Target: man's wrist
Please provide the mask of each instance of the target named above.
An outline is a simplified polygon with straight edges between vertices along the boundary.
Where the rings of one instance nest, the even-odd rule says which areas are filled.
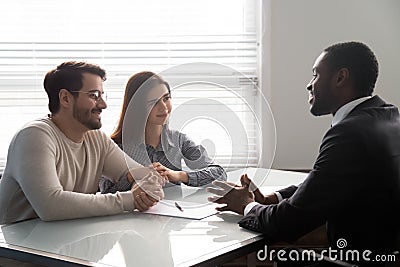
[[[131,190],[133,192],[135,192],[138,187],[138,186],[136,183],[132,185]]]
[[[272,192],[274,193],[270,195],[272,199],[273,198],[276,202],[276,203],[280,203],[283,199],[282,195],[278,192],[276,191],[277,192]]]
[[[127,181],[132,185],[134,184],[135,180],[131,173],[128,171],[126,177]]]

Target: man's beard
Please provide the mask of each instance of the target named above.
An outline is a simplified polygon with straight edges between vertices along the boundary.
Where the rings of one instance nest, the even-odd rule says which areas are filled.
[[[102,125],[101,120],[99,120],[92,118],[92,112],[96,112],[97,111],[101,112],[101,109],[83,110],[80,109],[75,106],[74,105],[73,113],[73,117],[90,130],[100,129]]]

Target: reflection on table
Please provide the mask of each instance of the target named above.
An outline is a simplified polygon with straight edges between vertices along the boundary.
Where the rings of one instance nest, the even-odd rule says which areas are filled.
[[[99,264],[110,266],[185,266],[200,263],[209,259],[229,252],[262,239],[259,234],[240,228],[237,224],[241,216],[231,213],[224,213],[208,217],[202,220],[193,220],[133,212],[119,215],[50,222],[46,222],[36,219],[1,227],[0,246],[4,248],[1,243],[19,248],[27,248],[30,253],[58,257],[71,262],[82,262],[88,265]],[[280,171],[261,169],[246,169],[249,175],[255,177],[256,182],[263,181],[260,185],[266,190],[282,185],[270,183],[272,181],[280,181],[280,176],[293,175],[291,182],[296,183],[301,182],[306,175]],[[180,188],[175,188],[176,198],[198,203],[207,204],[207,199],[209,195],[204,188],[192,188],[184,186]],[[240,175],[244,170],[228,173],[229,180],[236,182],[239,181]],[[169,199],[174,198],[174,192],[169,192]]]

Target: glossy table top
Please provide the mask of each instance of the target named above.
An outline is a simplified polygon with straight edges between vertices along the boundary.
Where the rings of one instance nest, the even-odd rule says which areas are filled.
[[[262,237],[257,233],[240,228],[237,223],[242,216],[231,213],[223,213],[211,216],[201,220],[193,220],[133,212],[119,215],[50,222],[46,222],[36,219],[14,224],[1,226],[0,247],[25,251],[31,253],[65,260],[91,266],[189,266],[231,251],[261,239]],[[270,184],[281,174],[283,178],[292,175],[291,182],[296,183],[305,178],[304,174],[277,171],[271,172],[265,169],[257,175],[270,174],[262,185],[264,191],[282,185],[276,184]],[[209,194],[204,189],[183,187],[181,199],[206,205]],[[229,180],[236,181],[243,170],[229,173]],[[250,175],[255,175],[257,170],[245,170]]]
[[[211,254],[231,246],[239,246],[244,242],[248,241],[257,236],[258,234],[242,229],[236,224],[239,217],[235,215],[227,216],[227,214],[212,217],[200,221],[145,214],[130,214],[53,222],[44,222],[37,219],[2,227],[2,233],[6,243],[23,247],[74,258],[90,262],[105,264],[111,266],[174,266],[185,265],[186,261],[192,263],[197,258]]]

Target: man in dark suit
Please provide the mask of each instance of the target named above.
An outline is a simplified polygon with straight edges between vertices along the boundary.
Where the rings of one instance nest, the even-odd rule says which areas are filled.
[[[326,223],[330,245],[333,249],[356,250],[370,250],[373,254],[392,253],[397,249],[396,240],[400,226],[398,215],[400,208],[400,119],[397,107],[386,103],[378,96],[372,96],[378,74],[378,63],[372,51],[364,44],[357,42],[337,43],[325,49],[316,60],[313,69],[313,77],[307,86],[311,114],[317,116],[329,114],[333,115],[332,127],[326,133],[322,141],[317,159],[311,171],[303,183],[297,186],[291,186],[278,192],[263,196],[258,189],[249,191],[250,179],[245,175],[241,177],[242,185],[238,186],[221,182],[213,183],[220,188],[207,188],[216,195],[208,200],[227,205],[218,210],[223,211],[229,210],[245,215],[239,223],[241,227],[264,233],[269,241],[292,241]]]

